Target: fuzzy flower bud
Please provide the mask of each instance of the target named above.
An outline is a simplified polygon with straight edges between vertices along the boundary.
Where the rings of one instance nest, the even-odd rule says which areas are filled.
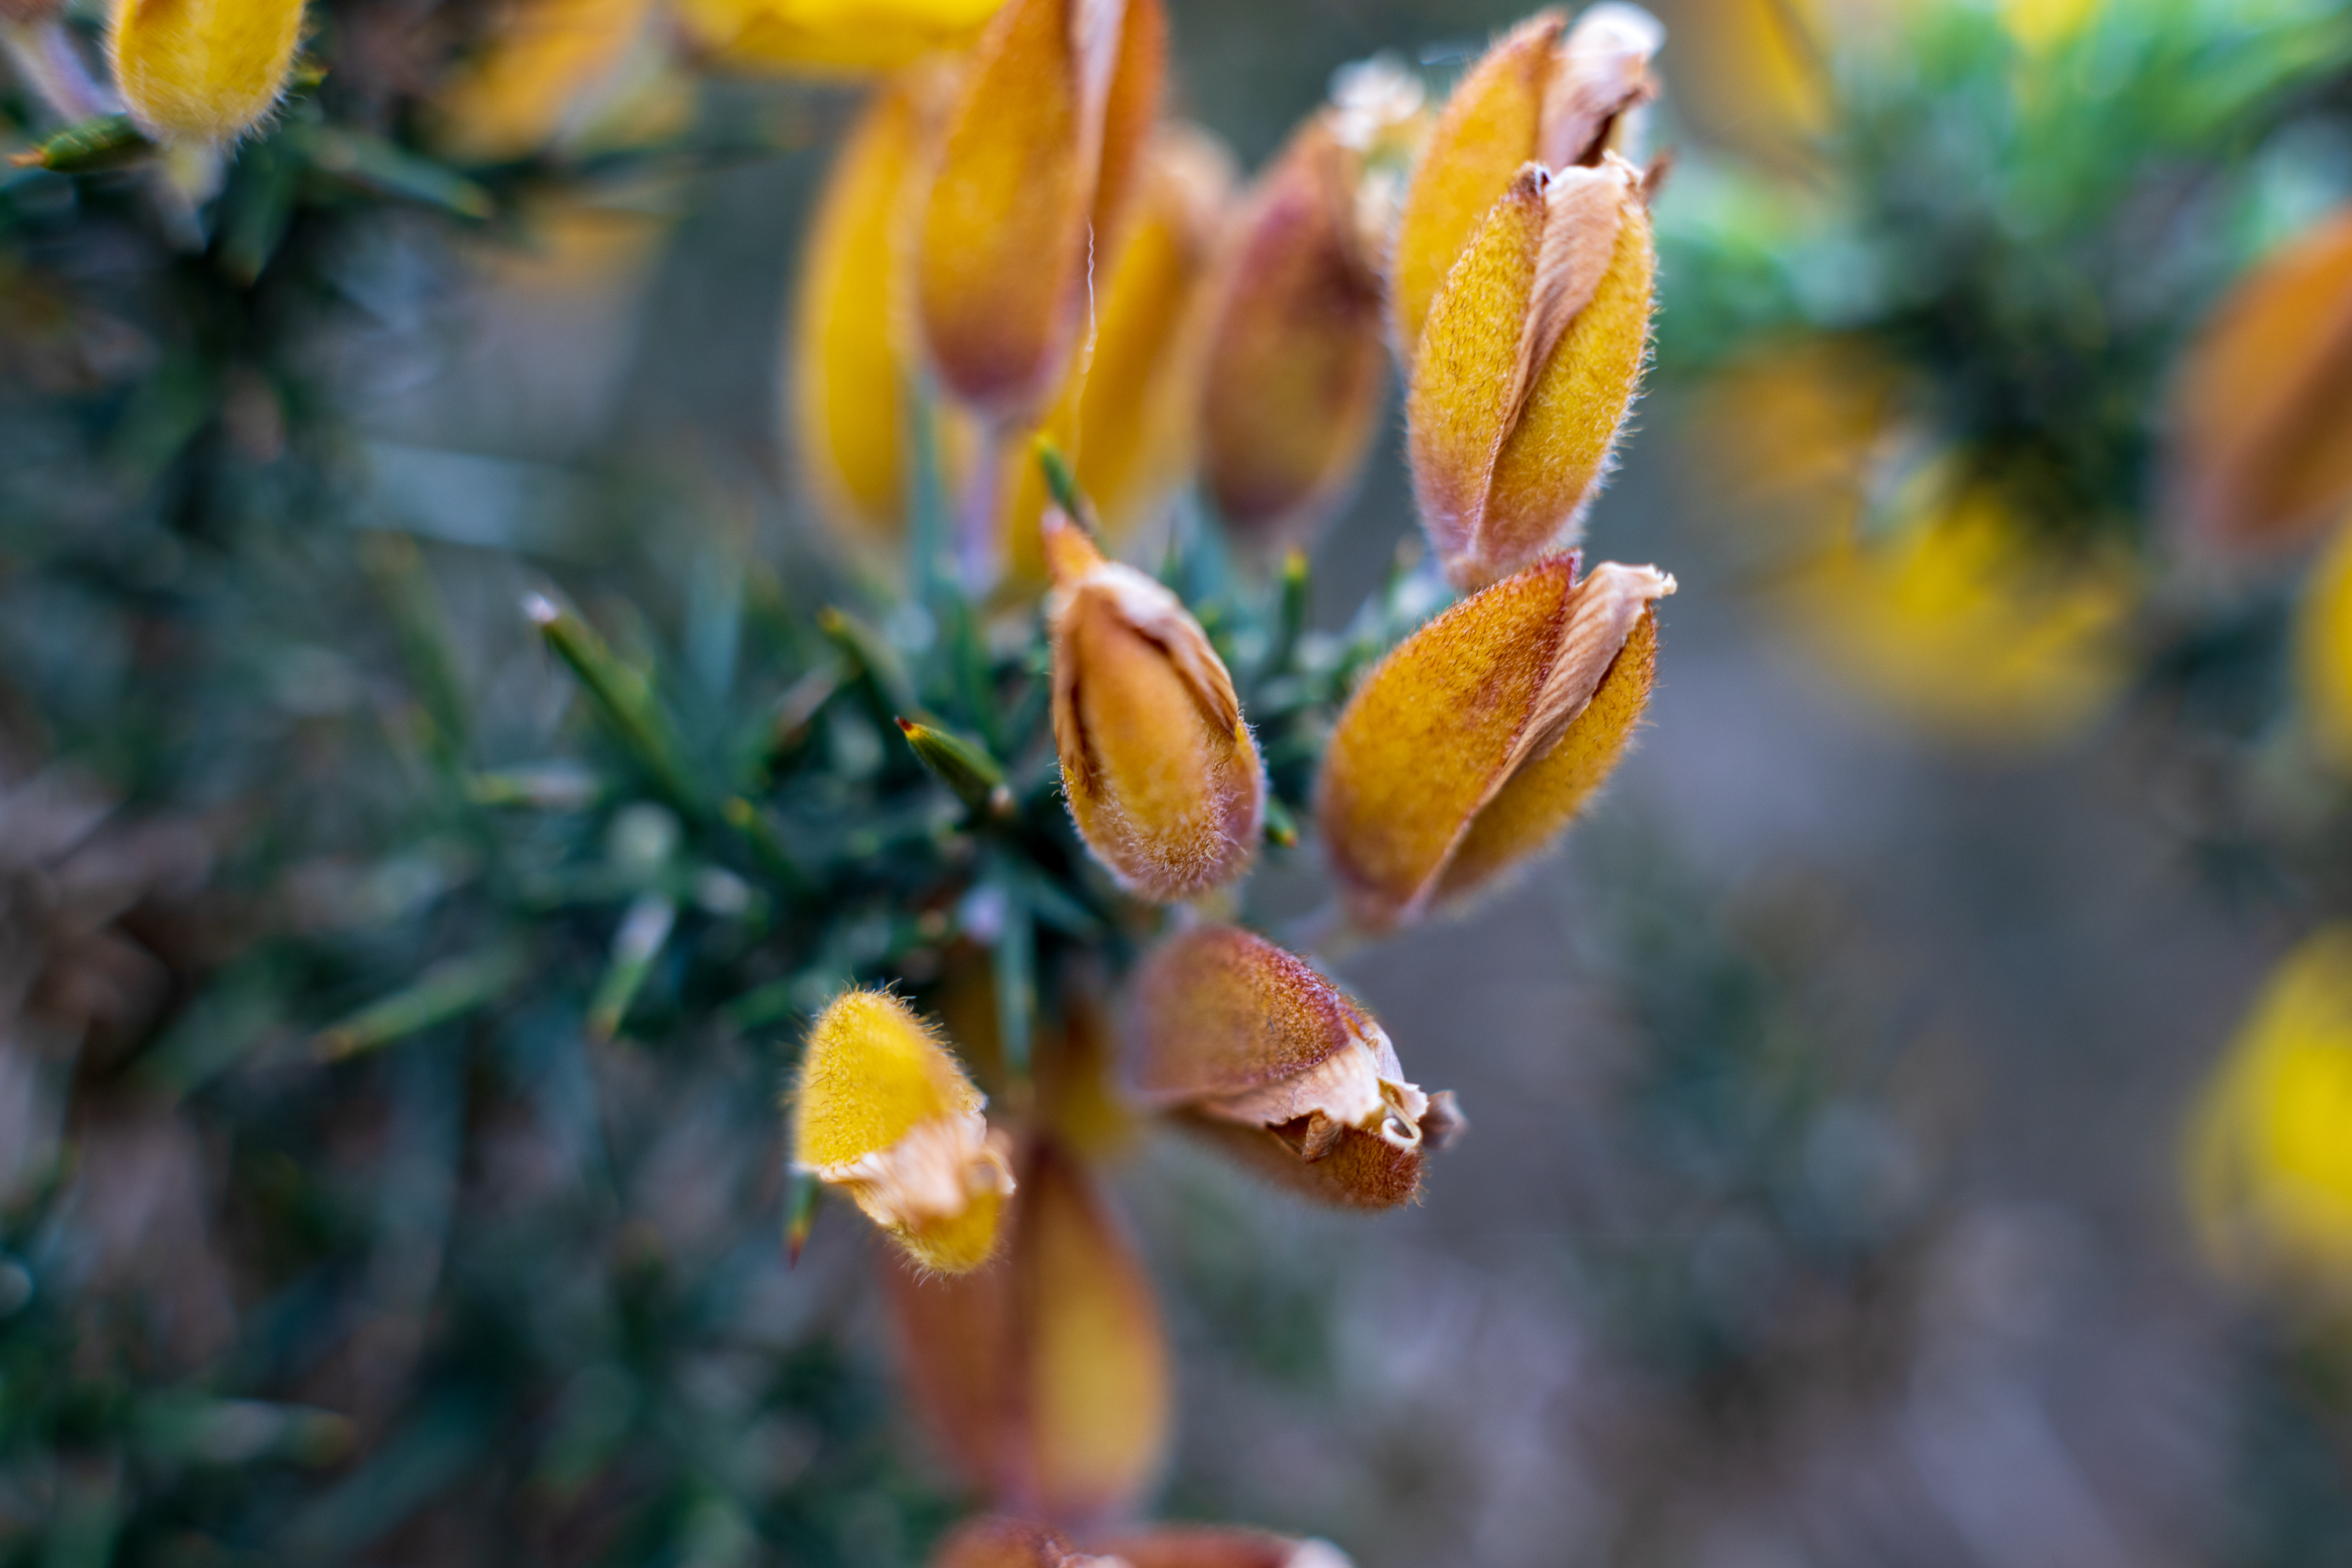
[[[677,10],[686,34],[705,53],[729,67],[798,73],[836,74],[894,69],[932,52],[962,47],[975,38],[1002,0],[683,0]]]
[[[2196,536],[2217,552],[2243,553],[2288,549],[2305,542],[2340,517],[2352,499],[2352,209],[2338,214],[2257,268],[2230,295],[2187,358],[2177,397],[2174,462],[2179,511]]]
[[[994,1247],[1000,1213],[1013,1184],[1000,1136],[992,1134],[982,1113],[985,1101],[932,1029],[895,995],[881,991],[851,991],[828,1006],[811,1029],[793,1094],[795,1163],[826,1184],[843,1189],[919,1264],[945,1274],[968,1271],[985,1262]]]
[[[1147,961],[1133,984],[1126,1079],[1139,1104],[1181,1114],[1267,1176],[1320,1201],[1344,1206],[1386,1208],[1409,1201],[1418,1189],[1426,1146],[1441,1146],[1461,1124],[1449,1093],[1427,1094],[1404,1078],[1393,1045],[1370,1016],[1310,966],[1271,942],[1233,926],[1203,925],[1168,939]]]
[[[108,42],[113,74],[131,116],[142,131],[159,142],[212,143],[231,141],[254,127],[275,107],[289,80],[301,33],[302,0],[120,0]]]
[[[1604,563],[1578,582],[1575,556],[1555,556],[1449,609],[1398,647],[1359,686],[1337,722],[1318,783],[1318,822],[1354,920],[1372,931],[1411,922],[1436,906],[1455,902],[1549,845],[1614,768],[1646,703],[1653,682],[1655,643],[1654,601],[1675,591],[1674,579],[1652,567]]]
[[[918,223],[916,310],[931,357],[947,388],[980,413],[1002,422],[1034,415],[1058,391],[1087,305],[1090,262],[1111,248],[1160,98],[1166,22],[1158,0],[1012,0],[995,16],[975,48]]]
[[[1234,226],[1218,273],[1201,396],[1202,475],[1222,515],[1244,536],[1271,545],[1301,541],[1346,501],[1377,430],[1387,374],[1381,323],[1380,236],[1367,232],[1364,198],[1370,168],[1418,108],[1418,99],[1391,96],[1394,110],[1371,115],[1352,105],[1334,105],[1305,122],[1255,185]]]
[[[1648,66],[1664,38],[1657,19],[1635,6],[1610,0],[1585,12],[1571,30],[1559,10],[1541,11],[1495,44],[1460,83],[1441,112],[1405,198],[1391,262],[1392,331],[1400,360],[1410,365],[1432,305],[1462,252],[1527,163],[1535,162],[1551,172],[1598,165],[1609,152],[1632,156],[1638,110],[1656,94]]]
[[[1132,568],[1105,560],[1078,528],[1055,510],[1045,520],[1045,548],[1055,587],[1047,604],[1053,655],[1052,718],[1066,793],[1074,821],[1091,852],[1137,896],[1165,903],[1202,894],[1241,876],[1254,856],[1263,820],[1265,784],[1262,764],[1228,672],[1198,623],[1166,588]]]
[[[1525,165],[1486,216],[1437,296],[1419,341],[1408,404],[1409,449],[1421,518],[1450,580],[1465,589],[1482,586],[1528,564],[1575,527],[1604,473],[1647,355],[1654,257],[1641,178],[1628,163],[1608,153],[1597,167]]]

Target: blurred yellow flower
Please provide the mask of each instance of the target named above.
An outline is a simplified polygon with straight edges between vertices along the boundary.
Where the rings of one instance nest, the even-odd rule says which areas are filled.
[[[288,83],[300,36],[303,10],[301,0],[121,0],[114,11],[108,42],[113,74],[130,114],[142,130],[159,142],[207,143],[229,141],[254,128],[275,106]]]
[[[1353,920],[1375,931],[1418,920],[1433,908],[1459,901],[1550,845],[1616,766],[1646,703],[1655,674],[1654,601],[1675,591],[1674,579],[1652,567],[1603,563],[1580,582],[1573,553],[1551,557],[1445,611],[1390,653],[1358,687],[1338,721],[1323,762],[1316,799],[1317,820]]]
[[[2340,530],[2306,580],[2296,631],[2296,673],[2305,724],[2321,756],[2337,768],[2352,772],[2352,526]]]
[[[995,1247],[1000,1213],[1014,1185],[1000,1136],[992,1134],[981,1111],[985,1102],[933,1029],[895,995],[880,991],[851,991],[829,1005],[811,1027],[792,1097],[795,1163],[825,1184],[844,1190],[919,1264],[943,1273],[964,1273],[985,1262]]]
[[[2000,0],[2000,12],[2004,27],[2021,47],[2031,54],[2046,54],[2060,47],[2080,34],[2098,15],[2103,0]]]
[[[680,26],[698,49],[721,65],[746,68],[821,73],[883,71],[905,66],[929,53],[962,48],[975,38],[1004,0],[678,0]]]
[[[1695,10],[1678,13],[1676,106],[1715,138],[1747,153],[1788,163],[1796,160],[1808,143],[1829,128],[1834,112],[1828,56],[1833,26],[1846,24],[1824,0],[1696,0]],[[1864,0],[1848,10],[1871,8]]]
[[[523,157],[582,125],[615,98],[632,67],[638,64],[637,48],[647,37],[654,0],[526,0],[499,17],[479,52],[462,65],[431,104],[431,133],[436,143],[454,157],[488,163]]]
[[[2352,925],[2336,924],[2309,936],[2272,974],[2199,1101],[2186,1149],[2187,1195],[2202,1240],[2217,1266],[2234,1276],[2304,1294],[2331,1309],[2352,1307]]]

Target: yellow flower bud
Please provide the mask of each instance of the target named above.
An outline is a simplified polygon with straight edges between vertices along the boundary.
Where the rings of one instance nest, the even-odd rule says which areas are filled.
[[[1527,565],[1574,530],[1606,469],[1647,353],[1654,257],[1640,177],[1628,163],[1606,153],[1599,165],[1550,172],[1526,164],[1488,214],[1433,302],[1415,355],[1408,406],[1409,451],[1423,523],[1450,579],[1464,588],[1482,586]]]
[[[1636,7],[1612,0],[1588,10],[1571,31],[1558,10],[1541,11],[1495,44],[1458,85],[1439,117],[1404,201],[1391,262],[1392,331],[1400,361],[1410,364],[1435,297],[1486,216],[1529,161],[1556,173],[1579,165],[1597,165],[1606,152],[1630,153],[1634,111],[1656,94],[1649,66],[1664,36],[1656,19]]]
[[[1009,0],[977,44],[919,217],[916,267],[916,310],[932,359],[947,389],[992,419],[1006,423],[1035,413],[1058,390],[1086,313],[1091,261],[1112,249],[1160,99],[1165,51],[1165,19],[1158,0]]]
[[[1553,557],[1449,609],[1395,648],[1356,689],[1336,725],[1318,784],[1317,819],[1354,920],[1374,931],[1417,920],[1431,908],[1460,900],[1552,842],[1616,765],[1647,700],[1654,674],[1654,600],[1674,591],[1674,579],[1650,567],[1604,563],[1578,582],[1574,556]]]
[[[1092,343],[1075,358],[1055,403],[1037,432],[1070,457],[1078,484],[1097,508],[1106,538],[1116,543],[1130,539],[1161,515],[1192,461],[1200,367],[1200,301],[1232,176],[1230,156],[1213,137],[1193,126],[1160,126],[1149,148],[1131,216],[1108,268],[1098,268]],[[1039,527],[1047,499],[1040,467],[1030,458],[1034,435],[1008,436],[1003,464],[1009,497],[1003,512],[1013,579],[1034,584],[1045,577]]]
[[[2305,725],[2321,757],[2340,772],[2352,772],[2352,527],[2339,531],[2307,580],[2296,630],[2296,671]]]
[[[2188,1195],[2202,1240],[2218,1267],[2244,1279],[2286,1289],[2318,1307],[2339,1312],[2352,1307],[2352,925],[2336,924],[2311,936],[2283,963],[2266,984],[2201,1097],[2184,1154]]]
[[[1339,139],[1340,117],[1328,109],[1305,123],[1255,185],[1238,218],[1220,268],[1201,395],[1202,475],[1220,513],[1244,535],[1269,546],[1302,540],[1345,502],[1377,431],[1385,382],[1378,260],[1359,224],[1358,191],[1364,174],[1364,153]]]
[[[2175,411],[2175,454],[2179,510],[2197,537],[2216,550],[2241,553],[2291,547],[2305,542],[2352,507],[2352,210],[2346,209],[2253,270],[2225,300],[2183,363]]]
[[[163,142],[219,142],[235,139],[257,124],[275,107],[289,78],[301,31],[302,0],[120,0],[114,12],[109,45],[113,74],[131,119],[150,136]]]
[[[1442,1145],[1462,1125],[1449,1093],[1430,1095],[1405,1079],[1392,1043],[1369,1014],[1307,963],[1267,941],[1229,925],[1203,925],[1172,936],[1153,952],[1133,981],[1127,1075],[1129,1089],[1145,1107],[1180,1113],[1262,1173],[1319,1201],[1346,1206],[1386,1208],[1409,1201],[1417,1192],[1426,1147]]]
[[[630,67],[641,60],[635,47],[646,37],[652,0],[531,0],[506,13],[477,55],[464,65],[432,103],[433,140],[453,156],[480,162],[500,162],[528,155],[583,122],[610,100]]]
[[[1263,817],[1265,782],[1259,752],[1244,720],[1230,676],[1199,625],[1170,591],[1138,571],[1104,559],[1081,531],[1054,510],[1045,517],[1045,546],[1055,587],[1047,604],[1053,654],[1052,718],[1066,796],[1074,821],[1089,849],[1132,893],[1157,902],[1172,901],[1207,892],[1241,876],[1254,856]]]
[[[921,1279],[901,1267],[887,1269],[910,1394],[957,1468],[1000,1505],[1071,1523],[1114,1516],[1129,1508],[1155,1475],[1165,1451],[1171,1407],[1171,1380],[1165,1340],[1148,1279],[1086,1167],[1042,1141],[1024,1157],[1005,1258],[987,1269],[952,1278]]]
[[[994,1247],[1000,1212],[1013,1184],[1000,1135],[992,1134],[982,1113],[985,1101],[933,1030],[897,996],[879,991],[851,991],[828,1006],[811,1028],[793,1094],[795,1163],[825,1184],[843,1189],[920,1265],[945,1273],[964,1273],[985,1262]]]
[[[698,49],[720,64],[741,68],[820,73],[880,71],[902,67],[933,52],[962,48],[975,38],[1003,0],[682,0],[678,12],[685,32]]]

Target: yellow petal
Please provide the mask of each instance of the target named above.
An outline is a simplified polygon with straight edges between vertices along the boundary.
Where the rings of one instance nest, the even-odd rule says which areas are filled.
[[[1156,0],[1012,0],[992,21],[976,50],[919,217],[916,282],[917,309],[928,349],[947,388],[975,408],[1002,422],[1034,413],[1061,383],[1086,306],[1090,244],[1111,245],[1118,216],[1140,158],[1143,132],[1157,110],[1165,26]]]
[[[1828,55],[1832,34],[1823,0],[1699,0],[1694,7],[1675,13],[1681,18],[1676,112],[1691,116],[1717,140],[1785,165],[1797,163],[1830,124],[1836,111]],[[1853,26],[1855,6],[1840,6],[1839,27]]]
[[[1605,564],[1579,584],[1572,555],[1539,563],[1446,611],[1391,652],[1357,689],[1336,725],[1318,781],[1317,808],[1321,833],[1356,921],[1374,930],[1417,919],[1436,899],[1459,897],[1548,844],[1614,763],[1648,689],[1649,643],[1622,664],[1621,654],[1648,620],[1647,605],[1674,589],[1673,580],[1651,568]],[[1457,874],[1449,868],[1466,847],[1472,854]]]
[[[1356,197],[1361,158],[1338,141],[1328,112],[1304,125],[1248,195],[1219,269],[1201,398],[1202,475],[1222,515],[1246,536],[1267,547],[1302,541],[1346,500],[1377,430],[1385,382],[1379,279],[1356,229]]]
[[[1198,625],[1169,591],[1129,567],[1103,561],[1075,527],[1052,513],[1046,521],[1046,547],[1055,585],[1048,608],[1054,656],[1052,711],[1066,793],[1076,825],[1092,854],[1135,894],[1162,902],[1196,896],[1238,878],[1254,857],[1264,808],[1264,772],[1227,671]]]
[[[444,151],[464,159],[490,163],[521,157],[539,149],[580,118],[617,79],[646,29],[652,0],[531,0],[507,15],[477,55],[463,66],[432,104],[433,140]]]
[[[236,138],[258,123],[274,108],[288,81],[300,36],[303,10],[300,0],[121,0],[114,12],[109,45],[114,78],[130,113],[142,130],[161,142],[217,142]]]
[[[1013,1186],[1000,1143],[989,1132],[980,1112],[984,1101],[933,1030],[896,996],[880,991],[852,991],[831,1004],[812,1026],[793,1094],[795,1163],[845,1192],[922,1265],[952,1274],[976,1268],[992,1252],[1002,1201]]]
[[[2321,755],[2340,771],[2352,771],[2352,529],[2340,530],[2306,582],[2297,626],[2296,668],[2304,719]]]
[[[962,48],[975,38],[1003,0],[683,0],[678,14],[688,37],[718,64],[742,68],[818,74],[889,70],[909,65],[929,53]]]
[[[2176,463],[2185,519],[2205,542],[2226,552],[2251,552],[2289,547],[2307,541],[2352,506],[2352,209],[2337,215],[2248,275],[2224,301],[2185,361],[2176,405]]]
[[[1483,224],[1433,304],[1417,352],[1408,407],[1409,447],[1422,521],[1451,579],[1463,587],[1478,587],[1520,568],[1572,532],[1604,472],[1646,356],[1654,264],[1647,217],[1632,166],[1608,155],[1601,166],[1549,174],[1527,164]]]
[[[2205,1244],[2218,1265],[2242,1277],[2286,1288],[2337,1309],[2352,1303],[2352,928],[2339,923],[2313,934],[2286,959],[2267,983],[2200,1100],[2185,1156],[2189,1196]]]

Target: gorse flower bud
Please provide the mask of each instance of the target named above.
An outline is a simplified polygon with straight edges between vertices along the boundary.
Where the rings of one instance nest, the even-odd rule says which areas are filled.
[[[258,123],[275,107],[289,78],[301,31],[302,0],[119,0],[108,44],[114,77],[132,120],[159,142],[211,143],[233,140]]]
[[[2307,542],[2352,506],[2352,212],[2345,210],[2257,268],[2225,300],[2182,367],[2175,414],[2178,506],[2199,538],[2220,552],[2244,552],[2289,548]]]
[[[986,1269],[949,1279],[920,1279],[900,1267],[887,1270],[911,1393],[949,1456],[967,1478],[1002,1505],[1075,1523],[1118,1515],[1132,1505],[1159,1468],[1168,1436],[1171,1393],[1166,1345],[1149,1280],[1084,1165],[1042,1139],[1024,1156],[1005,1256]]]
[[[2280,965],[2245,1021],[2201,1100],[2185,1153],[2189,1203],[2208,1250],[2221,1268],[2262,1283],[2285,1285],[2328,1310],[2352,1306],[2352,927],[2339,924],[2313,934]]]
[[[1464,588],[1482,586],[1530,563],[1572,530],[1606,469],[1647,353],[1654,259],[1640,177],[1629,164],[1607,153],[1599,165],[1547,172],[1540,164],[1525,164],[1487,215],[1434,300],[1418,342],[1408,404],[1409,449],[1421,518],[1449,578]]]
[[[1262,764],[1227,670],[1197,622],[1166,588],[1132,568],[1105,560],[1079,529],[1055,509],[1045,520],[1045,549],[1055,586],[1047,605],[1053,656],[1052,719],[1066,793],[1074,821],[1091,852],[1135,894],[1161,903],[1189,898],[1230,882],[1248,868],[1262,826],[1265,786]]]
[[[896,996],[880,991],[852,991],[828,1006],[811,1028],[793,1094],[795,1163],[826,1184],[843,1189],[921,1265],[946,1273],[966,1272],[985,1261],[993,1248],[1003,1203],[1014,1187],[1000,1138],[992,1134],[981,1111],[985,1102],[933,1030]]]
[[[1359,199],[1370,141],[1381,129],[1327,109],[1303,125],[1256,183],[1235,222],[1219,268],[1201,394],[1202,476],[1223,517],[1246,537],[1266,543],[1294,542],[1309,533],[1347,499],[1377,430],[1386,374],[1377,240],[1363,231]]]
[[[1058,391],[1086,310],[1090,258],[1111,252],[1160,97],[1166,25],[1158,0],[1009,0],[975,47],[919,216],[915,282],[918,314],[928,348],[946,388],[987,416],[1004,423],[1036,413]]]
[[[973,40],[1003,0],[684,0],[678,10],[686,33],[701,49],[727,66],[824,73],[883,70],[904,66],[930,52],[960,48]]]
[[[1417,1191],[1426,1146],[1442,1145],[1461,1124],[1449,1094],[1428,1095],[1404,1078],[1393,1045],[1368,1013],[1307,963],[1264,939],[1229,925],[1203,925],[1169,938],[1150,957],[1133,981],[1126,1079],[1138,1101],[1152,1109],[1182,1113],[1265,1174],[1323,1202],[1358,1207],[1389,1207],[1410,1200]]]
[[[1599,164],[1609,152],[1630,154],[1633,112],[1655,95],[1648,67],[1664,37],[1656,19],[1636,7],[1612,0],[1588,10],[1571,31],[1558,10],[1538,13],[1496,44],[1460,83],[1441,113],[1404,201],[1391,265],[1392,336],[1401,360],[1410,365],[1433,303],[1462,252],[1527,163],[1537,163],[1551,173]]]
[[[1578,582],[1574,555],[1549,559],[1446,611],[1390,653],[1353,693],[1333,732],[1318,784],[1318,821],[1354,920],[1371,931],[1412,921],[1434,906],[1460,900],[1549,844],[1614,768],[1646,703],[1653,682],[1655,642],[1654,600],[1674,592],[1674,579],[1650,567],[1604,563]]]

